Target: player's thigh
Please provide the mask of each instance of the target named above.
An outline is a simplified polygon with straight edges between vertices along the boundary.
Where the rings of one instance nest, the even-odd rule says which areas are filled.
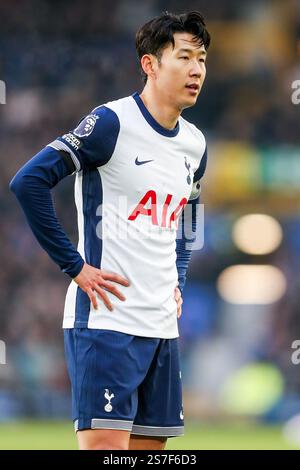
[[[138,398],[138,387],[147,373],[159,341],[146,338],[141,338],[119,332],[104,330],[92,330],[84,328],[82,329],[65,330],[65,342],[67,363],[72,386],[72,413],[76,431],[113,429],[114,430],[131,432],[134,419],[137,410]]]
[[[77,431],[77,437],[80,450],[128,450],[129,446],[130,433],[127,431],[116,430],[102,429],[86,429],[88,430]]]
[[[184,432],[184,420],[182,404],[182,390],[179,355],[178,348],[178,339],[161,340],[154,359],[143,382],[139,387],[138,392],[138,407],[131,433],[131,435],[153,438],[163,438],[181,436]]]
[[[167,440],[167,438],[161,437],[154,437],[152,438],[148,436],[144,436],[132,435],[130,437],[129,446],[129,450],[164,450],[166,446]]]

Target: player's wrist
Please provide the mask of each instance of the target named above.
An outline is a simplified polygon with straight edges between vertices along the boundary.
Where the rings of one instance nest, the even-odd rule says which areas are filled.
[[[81,257],[79,254],[80,258],[73,263],[71,265],[64,269],[62,271],[69,275],[72,279],[76,278],[80,273],[85,263],[85,262]]]

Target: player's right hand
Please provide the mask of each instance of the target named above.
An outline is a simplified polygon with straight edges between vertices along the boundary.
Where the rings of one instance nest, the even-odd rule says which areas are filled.
[[[120,284],[126,287],[130,285],[129,281],[125,278],[115,273],[102,270],[89,265],[85,263],[81,271],[74,279],[74,280],[83,291],[87,293],[94,308],[97,309],[97,302],[96,293],[100,296],[107,308],[111,311],[113,310],[113,306],[105,291],[109,291],[122,301],[126,300],[125,296],[121,293],[113,283],[108,281]]]

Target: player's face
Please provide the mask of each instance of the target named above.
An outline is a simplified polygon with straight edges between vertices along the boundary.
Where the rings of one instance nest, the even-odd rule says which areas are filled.
[[[202,87],[206,74],[206,54],[205,47],[193,39],[193,35],[188,33],[175,33],[174,38],[175,46],[170,45],[163,50],[160,64],[157,68],[157,76],[156,85],[161,93],[165,95],[165,93],[172,103],[176,104],[180,110],[193,106],[196,102]]]

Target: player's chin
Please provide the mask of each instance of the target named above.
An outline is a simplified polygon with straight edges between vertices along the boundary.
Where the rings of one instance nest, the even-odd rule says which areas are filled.
[[[182,109],[184,109],[195,105],[197,101],[198,97],[198,95],[196,96],[184,97],[184,99],[182,99]]]
[[[183,99],[188,103],[196,103],[197,100],[199,95],[199,90],[197,89],[191,89],[187,87],[185,87],[183,95]]]

